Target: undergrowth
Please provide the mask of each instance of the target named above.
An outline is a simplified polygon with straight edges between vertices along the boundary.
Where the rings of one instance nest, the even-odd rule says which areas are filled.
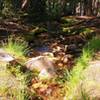
[[[5,76],[8,77],[9,77],[9,80],[11,77],[11,81],[12,81],[12,77],[13,78],[17,81],[13,81],[17,84],[13,84],[15,85],[11,87],[8,86],[9,84],[9,81],[5,86],[1,85],[0,86],[1,87],[3,88],[0,88],[0,93],[1,91],[4,96],[5,96],[6,100],[8,98],[11,100],[28,100],[29,98],[29,94],[27,89],[28,87],[26,86],[28,86],[31,79],[32,74],[31,72],[27,70],[26,72],[22,72],[23,66],[19,65],[16,64],[12,65],[4,63],[4,61],[2,65],[1,66],[1,62],[0,65],[1,67],[5,67],[3,66],[6,64],[5,69],[4,68],[1,69],[5,71],[4,72],[2,71],[5,75],[6,71],[9,71],[9,74]],[[19,59],[20,62],[25,63],[26,59],[25,55],[28,51],[29,50],[27,42],[22,38],[20,37],[10,36],[6,41],[2,41],[1,45],[1,49],[2,48],[10,55],[16,59],[14,60]],[[8,81],[4,79],[5,83],[6,82]],[[11,84],[12,82],[10,82]],[[10,96],[7,96],[8,95]]]
[[[62,84],[64,88],[62,89],[61,90],[64,95],[66,95],[64,99],[65,100],[77,100],[77,97],[75,97],[75,93],[79,83],[83,80],[84,80],[83,71],[88,67],[88,63],[92,58],[92,57],[97,50],[100,50],[100,39],[98,38],[93,38],[93,39],[89,41],[85,47],[84,46],[83,51],[80,57],[80,58],[77,59],[76,64],[70,72],[64,70],[63,75],[57,80],[55,80],[59,82],[59,84]],[[31,81],[34,76],[34,73],[28,70],[26,72],[22,72],[21,67],[23,66],[17,65],[11,66],[11,65],[7,67],[12,75],[17,79],[18,83],[18,85],[14,87],[16,88],[10,89],[6,86],[0,88],[0,92],[1,90],[3,95],[4,92],[5,96],[7,94],[9,94],[11,98],[9,99],[16,100],[28,100],[32,97],[30,96],[36,95],[35,92],[30,92],[28,86],[30,85]],[[2,48],[4,48],[8,53],[12,55],[16,58],[26,59],[25,57],[25,53],[26,53],[28,49],[27,48],[27,43],[20,38],[17,38],[15,39],[12,37],[8,38],[8,42],[3,44],[2,43]],[[81,97],[82,95],[83,100],[88,100],[87,97],[89,98],[87,94],[83,91]]]
[[[79,57],[75,66],[74,66],[72,71],[69,73],[68,74],[68,80],[65,84],[66,92],[66,100],[77,100],[77,98],[74,98],[75,93],[78,86],[79,82],[81,82],[84,78],[82,74],[85,68],[86,69],[88,66],[88,64],[90,60],[91,60],[93,55],[95,52],[95,51],[100,50],[100,39],[98,38],[93,38],[93,39],[89,41],[87,45],[83,48],[83,52],[80,58]],[[86,98],[85,96],[84,98]]]
[[[9,36],[6,41],[3,41],[1,45],[1,47],[11,55],[16,58],[19,59],[17,58],[25,59],[25,55],[28,51],[29,47],[28,49],[28,44],[27,43],[22,37],[10,36]]]

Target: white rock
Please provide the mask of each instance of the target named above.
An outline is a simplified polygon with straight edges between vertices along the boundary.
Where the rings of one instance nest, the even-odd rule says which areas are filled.
[[[5,51],[1,48],[0,51],[0,61],[5,62],[9,62],[14,60],[15,59],[11,56]]]
[[[51,58],[50,60],[49,57],[43,56],[40,56],[32,58],[30,60],[25,63],[26,67],[31,70],[35,70],[34,69],[39,71],[40,72],[39,76],[46,76],[47,75],[49,77],[53,77],[51,76],[55,75],[55,67],[54,69],[55,65],[54,67],[54,62]]]

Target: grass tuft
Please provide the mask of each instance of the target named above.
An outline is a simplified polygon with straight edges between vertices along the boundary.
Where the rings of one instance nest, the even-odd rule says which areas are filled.
[[[21,37],[10,36],[10,38],[9,36],[6,42],[2,42],[2,48],[6,49],[4,50],[6,51],[14,57],[17,58],[26,58],[24,56],[28,50],[28,45],[26,41]]]

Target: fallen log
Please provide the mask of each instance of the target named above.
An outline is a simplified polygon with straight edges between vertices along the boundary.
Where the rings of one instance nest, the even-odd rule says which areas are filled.
[[[0,31],[5,31],[13,33],[12,32],[14,33],[19,32],[28,32],[30,30],[29,26],[22,24],[20,24],[16,22],[10,21],[5,21],[7,20],[3,21],[5,20],[0,20]]]

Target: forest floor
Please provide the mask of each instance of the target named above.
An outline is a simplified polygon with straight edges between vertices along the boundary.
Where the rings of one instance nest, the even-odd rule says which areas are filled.
[[[45,56],[53,57],[57,59],[55,65],[59,69],[57,75],[59,76],[64,75],[63,72],[65,68],[70,72],[75,64],[77,59],[81,56],[83,48],[88,42],[91,38],[92,37],[96,36],[96,37],[100,38],[100,17],[63,17],[61,21],[57,22],[57,21],[42,23],[36,24],[34,25],[24,24],[19,21],[9,20],[2,20],[0,23],[0,31],[2,35],[0,39],[5,38],[5,33],[7,36],[11,32],[17,36],[16,34],[24,33],[20,35],[24,37],[28,42],[28,46],[32,49],[25,55],[26,58],[30,60],[32,58],[38,57]],[[23,73],[23,72],[19,71],[19,70],[21,68],[17,66],[19,69],[17,69],[16,69],[15,65],[9,67],[14,67],[9,70],[8,63],[4,63],[0,62],[0,100],[11,100],[11,99],[18,100],[27,100],[29,99],[23,99],[23,94],[25,98],[27,98],[27,95],[23,92],[26,92],[21,90],[27,89],[28,90],[28,94],[32,93],[30,99],[31,100],[42,100],[41,97],[45,100],[61,100],[63,99],[65,94],[61,93],[63,89],[61,88],[63,88],[62,84],[58,85],[61,80],[62,82],[67,80],[66,77],[68,76],[63,77],[59,77],[59,80],[56,80],[57,82],[54,80],[42,80],[44,81],[39,80],[33,76],[27,80],[30,81],[30,84],[26,85],[26,77],[29,70]],[[99,83],[100,85],[100,78],[99,80],[100,74],[100,51],[99,51],[97,52],[96,52],[93,58],[89,63],[89,67],[85,69],[85,79],[82,83],[81,88],[83,88],[84,92],[88,94],[91,98],[96,98],[96,100],[100,100],[100,88]],[[42,65],[47,62],[42,62],[43,64],[41,64],[39,60],[37,63]],[[51,61],[50,63],[49,60],[46,60],[49,64],[47,65],[51,65]],[[17,99],[15,99],[16,95],[17,95]],[[79,100],[83,100],[80,97]],[[2,54],[0,54],[1,58]],[[64,80],[61,78],[65,78]],[[31,75],[31,70],[30,73]],[[78,95],[80,94],[75,94]]]

